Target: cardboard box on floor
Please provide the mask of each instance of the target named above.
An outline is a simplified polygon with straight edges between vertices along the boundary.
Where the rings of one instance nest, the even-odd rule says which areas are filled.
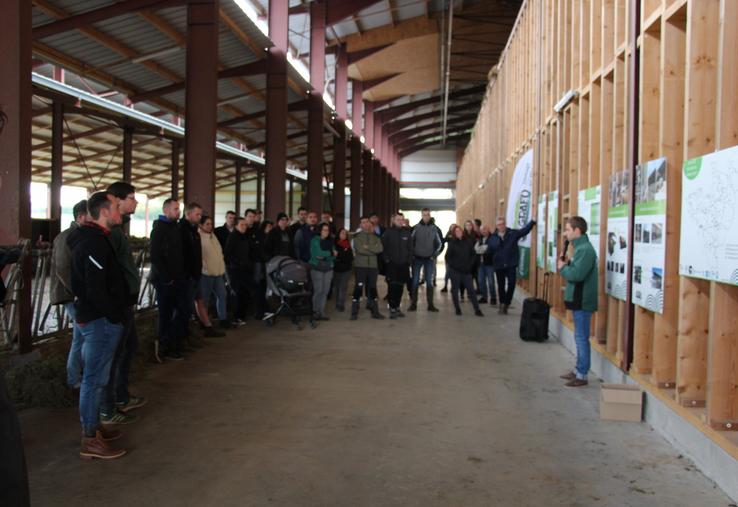
[[[642,412],[643,392],[639,387],[625,384],[601,384],[600,411],[600,419],[639,422],[642,420]]]

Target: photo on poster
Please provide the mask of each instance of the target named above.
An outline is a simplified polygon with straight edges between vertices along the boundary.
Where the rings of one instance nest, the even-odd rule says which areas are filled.
[[[588,225],[587,235],[591,244],[597,253],[598,257],[601,257],[600,246],[600,220],[601,198],[601,186],[596,186],[589,188],[580,190],[578,195],[577,214],[586,220]]]
[[[606,249],[607,260],[612,262],[613,269],[606,273],[605,287],[606,293],[618,299],[625,301],[628,293],[628,254],[629,238],[630,191],[630,171],[621,171],[611,175],[608,188],[607,232]]]
[[[658,313],[663,312],[663,275],[665,267],[665,255],[664,228],[666,223],[667,173],[666,159],[662,158],[636,166],[634,177],[635,193],[634,220],[633,279],[640,278],[639,290],[633,292],[633,302],[642,307]]]

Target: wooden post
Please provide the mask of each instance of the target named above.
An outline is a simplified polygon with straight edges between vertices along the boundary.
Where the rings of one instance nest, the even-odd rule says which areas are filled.
[[[717,89],[717,72],[718,38],[719,0],[702,0],[688,3],[686,43],[686,60],[689,70],[686,81],[685,139],[690,140],[684,146],[686,160],[713,151],[716,131],[716,103],[714,99]],[[687,277],[680,277],[680,300],[678,336],[677,399],[681,404],[688,406],[702,406],[706,401],[707,357],[710,282]]]

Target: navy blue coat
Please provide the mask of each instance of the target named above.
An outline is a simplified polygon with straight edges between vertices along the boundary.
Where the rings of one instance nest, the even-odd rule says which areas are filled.
[[[496,271],[508,268],[518,267],[520,255],[518,243],[524,237],[529,234],[536,221],[531,221],[521,229],[507,229],[504,238],[501,238],[497,231],[490,235],[488,242],[488,250],[492,250],[493,260],[493,266]]]

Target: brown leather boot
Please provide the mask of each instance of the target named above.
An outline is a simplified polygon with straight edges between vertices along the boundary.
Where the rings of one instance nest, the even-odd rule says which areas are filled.
[[[123,435],[121,431],[112,429],[107,429],[101,425],[98,431],[103,441],[108,442],[120,439]]]
[[[101,459],[110,460],[120,458],[126,454],[126,449],[114,449],[104,440],[100,431],[97,431],[95,437],[89,437],[83,436],[81,442],[80,457],[83,459]]]

